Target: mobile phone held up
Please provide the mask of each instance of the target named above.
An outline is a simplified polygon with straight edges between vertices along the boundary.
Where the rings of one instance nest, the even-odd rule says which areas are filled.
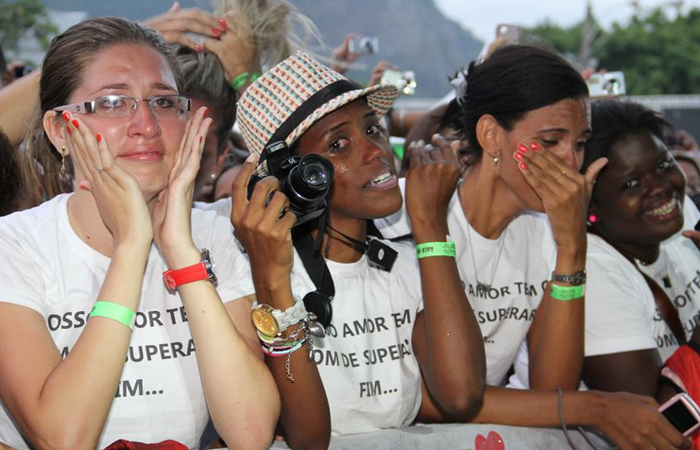
[[[686,437],[690,437],[700,429],[700,409],[692,398],[685,393],[681,393],[676,395],[659,407],[659,410],[674,427]]]

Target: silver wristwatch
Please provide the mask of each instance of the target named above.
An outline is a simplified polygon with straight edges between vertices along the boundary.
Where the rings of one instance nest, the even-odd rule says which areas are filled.
[[[565,283],[569,284],[573,286],[577,286],[585,284],[586,280],[586,270],[581,270],[569,275],[565,275],[559,274],[552,272],[551,281],[559,283]]]

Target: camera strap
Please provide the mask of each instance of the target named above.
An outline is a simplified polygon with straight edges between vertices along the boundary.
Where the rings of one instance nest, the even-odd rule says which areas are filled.
[[[318,290],[327,295],[329,299],[333,298],[335,293],[334,282],[333,284],[332,277],[323,257],[320,252],[314,250],[314,239],[308,234],[303,237],[295,240],[294,245],[310,278]]]
[[[328,224],[329,229],[341,236],[344,240],[334,236],[330,236],[348,246],[364,254],[367,254],[370,266],[390,272],[396,260],[398,255],[397,251],[375,238],[369,238],[368,242],[363,242],[357,239],[353,238],[334,228]]]
[[[316,241],[312,238],[310,232],[293,240],[293,244],[303,264],[306,271],[316,288],[316,290],[306,294],[303,299],[306,309],[317,316],[318,320],[326,329],[330,324],[332,317],[332,309],[331,302],[335,294],[335,289],[332,276],[322,255],[320,249],[323,237],[323,230],[325,229],[328,212],[326,210],[319,219],[319,231]]]

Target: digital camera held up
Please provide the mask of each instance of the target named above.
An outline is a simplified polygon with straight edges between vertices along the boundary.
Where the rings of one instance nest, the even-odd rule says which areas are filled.
[[[275,176],[280,181],[279,190],[288,197],[290,204],[290,209],[297,217],[295,227],[318,217],[326,210],[327,206],[326,198],[332,184],[334,171],[332,163],[328,159],[316,154],[310,154],[303,157],[290,155],[289,149],[285,141],[271,143],[266,147],[261,156],[261,161],[266,161],[269,175]],[[248,186],[248,199],[252,194],[256,183],[266,176],[260,175],[253,175]]]

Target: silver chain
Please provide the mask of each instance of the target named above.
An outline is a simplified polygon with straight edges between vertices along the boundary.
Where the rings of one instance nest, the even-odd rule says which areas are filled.
[[[303,321],[301,327],[297,328],[294,332],[290,334],[289,338],[292,340],[296,340],[296,338],[301,331],[305,331],[305,336],[301,339],[302,345],[307,344],[309,358],[313,349],[313,343],[311,335],[308,329],[308,321]],[[291,372],[291,358],[293,351],[290,351],[287,355],[285,365],[286,376],[289,381],[294,382],[294,378]]]
[[[471,235],[471,224],[467,223],[467,232],[469,251],[473,265],[474,275],[476,282],[477,293],[483,291],[485,295],[491,288],[495,277],[496,272],[504,246],[508,230],[507,226],[499,240],[499,248],[496,261],[493,267],[490,282],[487,284],[480,281],[479,280],[473,249]]]

